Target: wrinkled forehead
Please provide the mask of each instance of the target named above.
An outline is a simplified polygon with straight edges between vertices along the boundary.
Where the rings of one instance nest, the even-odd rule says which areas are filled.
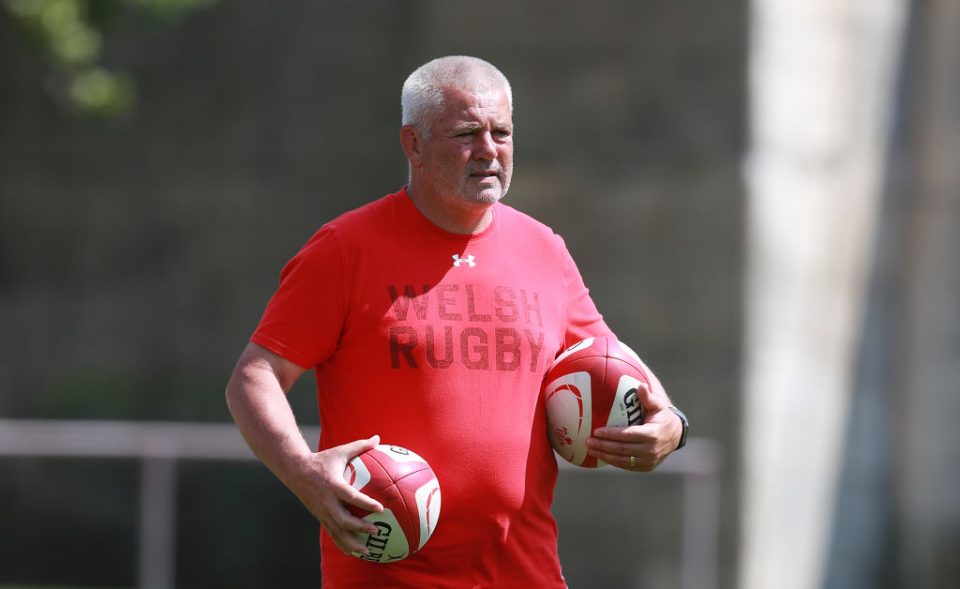
[[[443,105],[440,118],[465,118],[474,119],[478,117],[490,118],[501,124],[508,124],[512,122],[511,110],[505,89],[500,84],[488,84],[484,85],[450,86],[442,88],[443,100]]]

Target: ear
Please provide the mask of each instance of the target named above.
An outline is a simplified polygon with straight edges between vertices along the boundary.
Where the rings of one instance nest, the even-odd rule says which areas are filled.
[[[412,167],[419,167],[422,161],[422,142],[418,133],[412,125],[406,125],[401,127],[400,136],[401,147]]]

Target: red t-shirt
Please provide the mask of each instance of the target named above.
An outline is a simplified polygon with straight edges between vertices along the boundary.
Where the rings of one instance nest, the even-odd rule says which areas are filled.
[[[609,333],[562,241],[549,228],[510,207],[496,204],[491,225],[477,235],[458,235],[441,230],[422,215],[403,190],[345,214],[322,227],[283,270],[279,286],[251,340],[316,373],[322,449],[379,434],[383,443],[407,447],[429,461],[439,480],[443,504],[437,528],[424,548],[407,559],[389,564],[368,563],[340,553],[325,532],[321,536],[324,587],[538,587],[565,587],[557,553],[557,527],[550,511],[558,468],[547,436],[544,407],[538,394],[545,371],[560,350],[584,337]]]

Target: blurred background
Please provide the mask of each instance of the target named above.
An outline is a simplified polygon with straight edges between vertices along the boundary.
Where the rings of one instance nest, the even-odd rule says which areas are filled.
[[[0,0],[0,587],[319,587],[317,525],[291,494],[243,450],[222,398],[226,379],[274,288],[281,267],[322,223],[405,184],[406,164],[398,145],[400,86],[412,69],[437,56],[462,53],[489,59],[511,79],[515,99],[516,169],[508,202],[563,234],[606,321],[653,367],[692,423],[695,443],[648,476],[562,470],[555,507],[565,574],[572,588],[934,588],[960,586],[960,431],[953,423],[960,408],[960,4],[953,0],[551,1],[458,1]],[[303,378],[290,397],[305,427],[316,425],[313,378]]]

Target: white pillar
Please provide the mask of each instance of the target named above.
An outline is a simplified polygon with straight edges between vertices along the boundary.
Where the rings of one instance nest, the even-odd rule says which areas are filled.
[[[743,513],[740,587],[744,589],[812,589],[822,584],[856,350],[862,322],[870,252],[888,139],[892,92],[903,25],[904,0],[753,0],[750,63],[751,144],[745,168],[748,187],[743,441],[744,447]]]

